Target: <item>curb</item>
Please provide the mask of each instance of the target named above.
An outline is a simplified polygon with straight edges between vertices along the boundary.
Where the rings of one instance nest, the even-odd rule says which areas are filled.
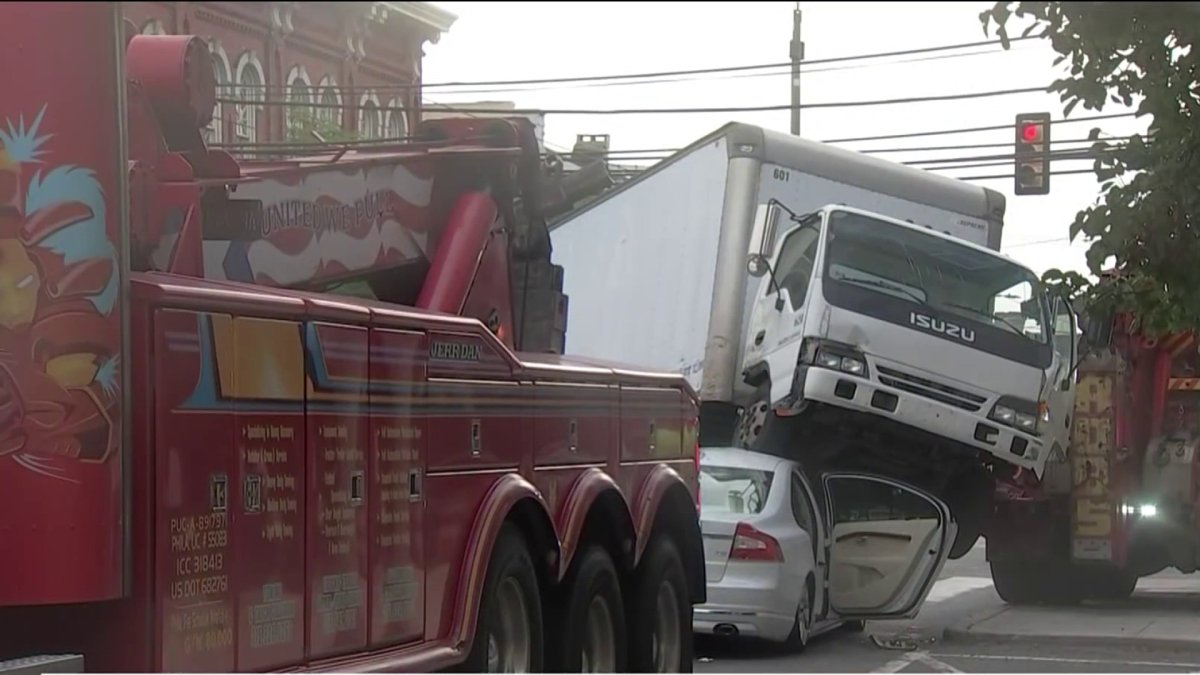
[[[1118,646],[1200,652],[1200,640],[1133,636],[1129,635],[1086,636],[1080,635],[1038,635],[984,632],[967,629],[946,627],[943,632],[942,637],[943,642],[970,643],[986,643],[999,644],[1019,642],[1084,647],[1107,646]]]

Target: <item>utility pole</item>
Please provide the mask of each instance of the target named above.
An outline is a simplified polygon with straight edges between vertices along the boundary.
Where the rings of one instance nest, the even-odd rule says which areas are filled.
[[[800,64],[804,57],[804,43],[801,38],[801,17],[800,2],[797,1],[793,16],[793,32],[790,47],[791,69],[791,133],[796,136],[800,136]]]

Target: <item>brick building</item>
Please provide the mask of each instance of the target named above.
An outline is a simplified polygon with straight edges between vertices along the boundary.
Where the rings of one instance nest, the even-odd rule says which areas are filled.
[[[361,138],[390,138],[404,136],[420,119],[420,83],[424,42],[436,42],[457,17],[426,2],[126,2],[124,14],[144,34],[194,34],[208,39],[218,86],[217,118],[207,133],[212,143],[236,144],[283,140],[312,124],[354,132]]]

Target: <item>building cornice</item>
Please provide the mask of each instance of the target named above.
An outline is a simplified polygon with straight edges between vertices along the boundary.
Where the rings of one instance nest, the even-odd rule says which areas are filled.
[[[449,30],[458,17],[452,13],[442,9],[429,2],[380,2],[379,4],[390,10],[437,31],[438,37]],[[432,39],[437,42],[437,36]]]

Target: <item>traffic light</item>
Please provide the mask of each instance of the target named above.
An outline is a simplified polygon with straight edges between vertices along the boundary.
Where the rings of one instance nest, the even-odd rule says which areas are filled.
[[[1050,185],[1050,141],[1051,117],[1049,113],[1025,113],[1016,115],[1015,136],[1014,195],[1044,195],[1049,193]]]

